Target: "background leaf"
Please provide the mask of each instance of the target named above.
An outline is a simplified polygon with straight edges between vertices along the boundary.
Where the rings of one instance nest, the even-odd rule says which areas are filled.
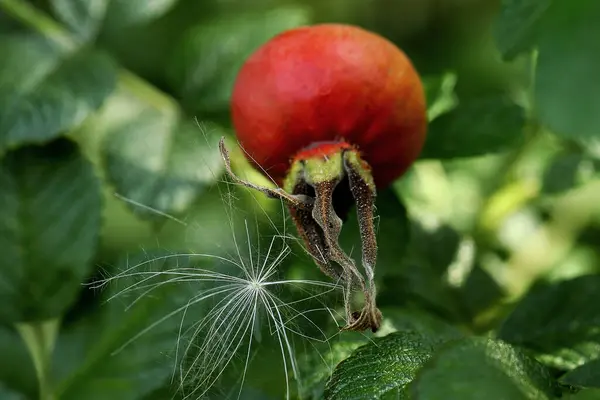
[[[579,393],[569,395],[565,398],[568,400],[597,400],[600,396],[600,390],[598,389],[587,389],[589,390],[584,390],[577,392]]]
[[[352,355],[337,366],[327,384],[324,396],[326,400],[339,399],[349,400],[351,399],[380,398],[384,395],[394,395],[394,398],[405,398],[403,394],[404,387],[413,380],[417,372],[425,362],[448,337],[424,334],[416,331],[403,331],[390,334],[383,338],[377,339],[372,343],[363,346],[356,350]]]
[[[523,128],[525,121],[524,110],[502,94],[491,94],[482,96],[470,97],[461,100],[456,108],[435,118],[429,125],[427,139],[420,158],[429,158],[444,159],[464,157],[472,157],[506,150],[520,143],[524,137]]]
[[[104,139],[105,163],[108,178],[115,187],[118,194],[145,206],[170,214],[177,214],[186,210],[203,190],[218,179],[223,167],[217,146],[219,138],[225,133],[216,125],[197,126],[189,122],[182,122],[148,108],[134,117],[123,122],[108,134]],[[139,207],[134,207],[133,210],[144,216],[156,216]]]
[[[84,41],[94,38],[100,29],[110,0],[50,0],[50,6],[55,16],[80,38]]]
[[[551,194],[559,193],[570,189],[576,186],[578,172],[585,159],[582,155],[576,154],[563,154],[554,159],[544,174],[543,187],[544,192]]]
[[[489,339],[472,337],[448,344],[426,362],[414,381],[409,386],[411,398],[422,400],[443,400],[494,399],[529,400],[553,399],[560,393],[549,372],[539,363],[519,350],[507,344]]]
[[[60,316],[73,301],[80,288],[80,283],[89,272],[89,264],[96,248],[100,226],[100,184],[91,165],[80,153],[74,143],[61,139],[43,147],[26,147],[7,154],[0,164],[0,251],[3,255],[0,269],[0,320],[7,322],[20,322],[54,318]]]
[[[541,284],[533,288],[518,305],[499,330],[499,338],[514,344],[529,348],[537,353],[545,363],[563,369],[572,369],[592,359],[600,357],[600,334],[597,329],[600,324],[600,309],[596,306],[600,300],[600,275],[587,275],[553,284]]]
[[[160,387],[178,369],[174,351],[179,340],[184,347],[186,338],[178,336],[191,324],[198,321],[198,308],[190,306],[185,314],[181,311],[168,318],[169,314],[182,307],[186,307],[191,299],[201,292],[196,284],[188,282],[185,286],[178,282],[168,283],[173,280],[173,274],[160,274],[160,272],[189,267],[189,258],[164,252],[139,253],[121,261],[116,267],[117,271],[125,276],[109,282],[105,299],[112,299],[98,310],[64,327],[54,354],[54,368],[61,379],[56,390],[59,398],[67,400],[84,398],[94,400],[117,398],[121,400],[138,399]],[[166,319],[150,329],[151,325],[164,318]]]
[[[179,0],[110,0],[106,18],[107,22],[113,30],[133,25],[147,23],[163,15],[172,9]]]
[[[93,51],[84,51],[68,55],[57,54],[53,48],[41,39],[18,37],[10,37],[0,41],[0,53],[4,55],[0,60],[0,152],[26,144],[47,142],[81,123],[84,119],[101,106],[106,97],[112,92],[115,86],[116,75],[114,63],[104,54]],[[32,68],[22,68],[25,64]]]
[[[384,306],[416,306],[446,319],[458,321],[464,318],[460,303],[460,298],[455,289],[449,286],[446,277],[449,265],[453,260],[457,251],[461,236],[453,229],[444,225],[431,229],[424,226],[418,221],[413,220],[408,230],[410,239],[406,244],[408,252],[402,257],[393,258],[395,244],[389,242],[387,250],[380,247],[381,252],[387,251],[389,263],[395,268],[388,268],[383,271],[385,275],[379,285],[378,303]],[[393,241],[396,236],[389,236],[388,241]]]
[[[597,72],[600,68],[600,41],[591,38],[600,37],[600,26],[597,22],[600,17],[600,3],[594,0],[581,0],[576,2],[555,1],[551,8],[539,40],[539,51],[535,84],[535,97],[537,113],[541,122],[557,134],[570,138],[591,138],[600,136],[600,115],[597,111],[597,106],[600,102],[600,82],[597,78]]]
[[[7,400],[21,400],[38,398],[37,388],[38,384],[35,369],[27,349],[23,341],[16,330],[12,327],[4,325],[0,325],[0,354],[3,354],[0,358],[0,399]]]
[[[460,289],[462,303],[469,313],[472,318],[476,318],[480,312],[485,312],[487,308],[492,306],[502,299],[505,294],[502,288],[494,278],[486,271],[480,265],[476,264],[469,274],[466,280]]]
[[[578,387],[591,388],[600,388],[600,359],[595,359],[580,366],[562,376],[560,380],[562,383]]]
[[[535,38],[540,21],[551,4],[553,0],[503,0],[499,14],[496,19],[494,26],[494,35],[497,45],[503,56],[507,60],[511,60],[520,53],[531,49]]]
[[[251,12],[211,21],[190,29],[175,49],[169,69],[169,82],[187,107],[194,111],[212,112],[228,109],[231,91],[239,69],[247,57],[261,45],[269,39],[284,30],[309,23],[309,16],[306,8],[298,6],[277,8],[264,12]]]

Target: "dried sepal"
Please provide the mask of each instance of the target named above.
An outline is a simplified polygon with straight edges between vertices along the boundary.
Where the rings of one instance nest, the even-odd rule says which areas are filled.
[[[260,186],[244,180],[238,177],[232,172],[229,153],[224,142],[224,137],[221,137],[219,144],[219,149],[224,162],[226,171],[228,175],[234,182],[255,190],[259,191],[271,198],[280,199],[285,201],[290,206],[301,209],[312,209],[313,199],[307,196],[299,195],[293,195],[286,192],[280,188],[271,188]]]
[[[362,330],[369,328],[373,331],[378,330],[383,316],[376,305],[376,288],[374,277],[377,254],[377,245],[374,222],[376,188],[368,164],[362,160],[357,151],[346,151],[343,158],[345,171],[348,177],[350,190],[355,201],[362,246],[362,264],[366,274],[367,287],[363,292],[365,297],[363,311],[353,314],[354,320],[347,329]]]

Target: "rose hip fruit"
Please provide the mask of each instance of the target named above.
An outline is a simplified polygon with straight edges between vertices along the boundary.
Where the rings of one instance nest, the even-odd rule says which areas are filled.
[[[232,92],[231,115],[237,137],[249,160],[281,187],[275,189],[258,186],[238,178],[231,171],[228,152],[221,139],[220,147],[228,173],[236,182],[285,201],[308,251],[322,271],[333,279],[345,284],[346,329],[359,330],[370,328],[375,331],[379,328],[382,316],[375,304],[376,291],[374,277],[377,248],[373,219],[375,191],[386,187],[403,174],[418,157],[425,140],[427,123],[425,98],[421,80],[407,56],[396,46],[381,36],[358,27],[339,24],[322,24],[288,30],[272,38],[249,57],[240,70]],[[356,205],[362,245],[363,274],[337,242],[343,222],[352,205]],[[350,292],[358,287],[364,294],[364,308],[360,311],[351,311]]]
[[[427,123],[425,99],[421,80],[406,55],[392,43],[380,36],[357,27],[338,24],[323,24],[288,30],[275,37],[258,49],[245,63],[239,72],[232,94],[231,113],[238,140],[253,161],[280,185],[290,167],[290,162],[299,151],[318,142],[344,141],[357,147],[364,159],[371,167],[377,187],[383,188],[404,173],[418,156],[424,143]]]

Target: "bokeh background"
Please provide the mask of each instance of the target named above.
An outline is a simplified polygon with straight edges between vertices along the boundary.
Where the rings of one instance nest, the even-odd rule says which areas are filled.
[[[226,136],[236,173],[259,184],[271,183],[250,167],[236,146],[228,111],[230,91],[238,69],[250,52],[280,31],[296,26],[322,22],[352,23],[379,33],[405,50],[424,80],[431,122],[430,136],[421,158],[407,174],[378,196],[379,265],[379,304],[386,314],[384,334],[418,324],[434,329],[441,320],[480,335],[494,329],[536,281],[554,282],[600,272],[600,137],[599,38],[593,15],[579,6],[551,11],[539,33],[531,27],[548,6],[524,0],[518,17],[505,12],[498,0],[0,0],[0,252],[0,315],[0,399],[166,399],[178,395],[171,352],[177,341],[178,319],[136,340],[133,347],[113,355],[124,343],[169,312],[170,299],[188,300],[190,285],[165,285],[161,291],[127,309],[137,295],[106,301],[111,295],[83,284],[113,276],[160,253],[202,253],[229,258],[247,257],[267,252],[272,237],[278,233],[295,234],[281,203],[227,183],[217,149],[218,138]],[[345,333],[324,344],[296,338],[295,351],[303,375],[292,397],[319,398],[331,369],[369,336]],[[241,399],[285,398],[286,381],[277,338],[264,322],[255,341]],[[283,278],[326,280],[294,240],[289,240],[292,252],[278,269]],[[242,351],[208,394],[208,398],[236,398],[245,359]],[[342,244],[356,256],[360,245],[355,218],[351,217],[343,231]],[[328,338],[338,330],[327,312],[313,318]],[[340,293],[324,295],[327,307],[342,310]],[[289,301],[307,296],[305,291],[283,290],[278,294]],[[578,361],[565,355],[556,368],[572,368]],[[193,264],[215,269],[221,265],[210,259]],[[320,336],[313,324],[300,324],[311,336]],[[568,36],[570,22],[582,28]],[[587,357],[600,356],[597,346]]]

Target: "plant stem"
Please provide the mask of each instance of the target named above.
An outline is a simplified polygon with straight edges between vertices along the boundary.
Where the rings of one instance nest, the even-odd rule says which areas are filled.
[[[69,53],[77,50],[85,44],[76,39],[72,34],[59,23],[32,5],[21,0],[0,0],[0,8],[15,19],[51,40],[59,46],[62,51]],[[118,86],[123,89],[131,93],[137,98],[141,99],[146,103],[157,109],[170,114],[179,114],[180,110],[177,103],[172,97],[158,89],[148,82],[127,70],[120,67],[118,78]]]
[[[59,323],[56,319],[48,321],[35,323],[28,323],[16,324],[16,327],[22,338],[32,358],[38,379],[39,387],[39,396],[40,400],[54,400],[51,384],[51,359],[55,341],[58,330]]]

